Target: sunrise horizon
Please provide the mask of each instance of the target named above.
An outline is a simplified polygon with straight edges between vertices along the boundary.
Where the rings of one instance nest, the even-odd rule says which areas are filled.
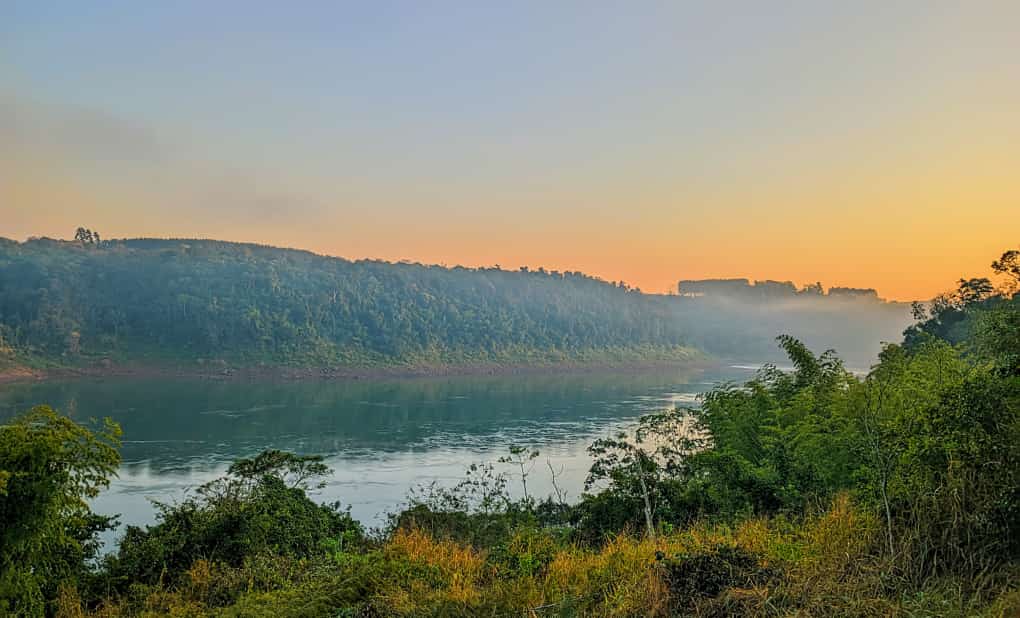
[[[112,237],[204,237],[287,246],[352,259],[576,270],[662,294],[682,278],[739,277],[874,288],[891,300],[927,299],[945,291],[967,273],[984,273],[1003,248],[1016,245],[1020,196],[1020,77],[1011,25],[1020,20],[1018,5],[990,3],[981,7],[818,7],[805,2],[784,18],[765,10],[649,5],[633,12],[615,8],[461,6],[441,13],[410,5],[397,10],[312,4],[300,14],[278,7],[185,3],[171,7],[68,6],[53,20],[47,8],[22,4],[5,9],[0,38],[0,236],[67,236],[83,224]]]
[[[0,614],[35,618],[171,616],[558,616],[569,617],[1020,616],[1020,0],[711,3],[697,0],[455,2],[28,1],[0,2]]]
[[[707,268],[679,268],[673,277],[648,279],[615,270],[603,272],[574,265],[572,263],[515,261],[511,259],[484,261],[457,260],[443,257],[424,259],[408,255],[354,255],[333,249],[306,246],[260,238],[233,238],[203,234],[185,234],[169,236],[156,234],[132,233],[110,234],[102,228],[93,228],[104,240],[119,241],[147,239],[210,241],[258,245],[287,250],[306,251],[320,256],[351,261],[381,261],[391,263],[411,263],[448,268],[480,269],[497,267],[508,272],[524,268],[532,270],[544,269],[550,272],[576,272],[612,283],[623,283],[647,294],[670,295],[676,293],[678,282],[685,280],[721,280],[746,279],[753,285],[757,282],[791,282],[799,289],[820,282],[824,289],[839,288],[873,289],[882,300],[898,302],[926,302],[954,288],[962,275],[948,278],[941,287],[931,286],[932,292],[911,295],[891,293],[878,284],[869,281],[866,273],[857,277],[844,279],[810,276],[798,278],[775,272],[760,274],[742,271],[717,272]],[[44,238],[66,241],[73,239],[75,226],[66,231],[57,231],[5,237],[20,242]],[[990,248],[988,258],[983,260],[979,256],[968,272],[990,271],[988,266],[1002,251]]]

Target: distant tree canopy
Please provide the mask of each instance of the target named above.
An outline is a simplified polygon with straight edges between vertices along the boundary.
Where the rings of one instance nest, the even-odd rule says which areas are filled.
[[[1008,278],[1007,289],[1016,292],[1016,286],[1020,284],[1020,250],[1013,249],[1005,251],[999,259],[994,261],[991,266],[995,272]]]
[[[1006,278],[998,288],[987,278],[960,278],[956,289],[938,296],[929,303],[914,303],[913,312],[918,322],[904,331],[904,346],[914,350],[932,339],[940,339],[961,347],[970,354],[984,357],[1004,372],[1020,373],[1020,294],[1017,287],[1020,282],[1020,251],[1009,250],[991,264],[992,270]]]
[[[126,359],[223,358],[249,362],[322,363],[446,362],[527,358],[537,352],[575,355],[594,350],[653,348],[670,351],[685,343],[679,322],[671,316],[667,298],[647,295],[578,273],[540,270],[507,271],[496,268],[452,268],[365,260],[355,262],[294,250],[203,240],[107,240],[98,245],[98,235],[82,227],[73,243],[39,238],[20,243],[0,238],[0,341],[22,355],[67,360],[79,357]]]
[[[880,301],[877,291],[871,288],[831,287],[827,295],[822,282],[808,283],[799,290],[792,281],[759,280],[752,282],[745,278],[725,279],[680,280],[676,288],[680,295],[691,297],[704,297],[711,300],[733,300],[763,303],[789,301],[804,297],[821,297],[830,296],[842,300],[856,298]]]
[[[76,241],[83,244],[101,244],[101,239],[99,233],[83,227],[79,227],[76,231],[74,239]]]

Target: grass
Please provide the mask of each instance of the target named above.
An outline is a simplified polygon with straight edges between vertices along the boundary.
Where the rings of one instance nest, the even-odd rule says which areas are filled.
[[[858,508],[846,497],[840,497],[826,510],[796,523],[782,518],[746,520],[734,526],[702,524],[651,539],[624,534],[608,539],[602,547],[591,548],[561,541],[562,535],[544,529],[521,529],[495,548],[479,549],[415,529],[398,530],[367,552],[352,554],[337,552],[312,561],[288,561],[268,556],[236,570],[198,560],[184,583],[175,588],[137,587],[128,598],[114,599],[92,612],[98,616],[592,616],[903,616],[979,616],[1002,618],[1020,615],[1020,569],[1013,566],[989,575],[988,586],[975,591],[972,581],[945,579],[914,586],[896,571],[895,562],[882,554],[881,528],[875,518]],[[57,616],[83,616],[75,590],[64,590]]]

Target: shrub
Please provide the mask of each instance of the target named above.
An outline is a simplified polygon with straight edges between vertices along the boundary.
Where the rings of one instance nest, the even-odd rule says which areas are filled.
[[[159,505],[158,524],[146,528],[128,527],[121,542],[117,555],[108,559],[106,566],[110,582],[120,589],[133,582],[174,584],[200,559],[237,568],[253,557],[265,554],[294,559],[325,556],[339,538],[362,545],[364,538],[361,526],[336,504],[320,505],[308,498],[304,487],[287,485],[282,469],[249,471],[235,463],[228,476],[203,486],[199,491],[199,496],[176,505]]]

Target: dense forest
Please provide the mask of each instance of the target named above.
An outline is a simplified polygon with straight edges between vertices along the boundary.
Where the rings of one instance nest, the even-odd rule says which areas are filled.
[[[94,362],[101,359],[158,362],[216,359],[245,364],[265,363],[306,365],[457,362],[576,358],[592,354],[685,355],[683,331],[663,299],[573,272],[454,268],[364,260],[355,262],[294,250],[203,240],[101,240],[81,232],[73,243],[39,238],[22,243],[0,239],[0,346],[21,357],[65,364]]]
[[[63,367],[128,364],[169,365],[337,367],[579,361],[685,360],[697,355],[692,348],[720,357],[742,360],[775,358],[774,333],[788,332],[813,347],[834,348],[856,365],[866,364],[879,350],[880,341],[893,341],[909,321],[909,306],[881,301],[876,294],[846,294],[835,288],[825,294],[819,285],[796,290],[792,284],[744,286],[743,293],[703,294],[656,295],[575,272],[452,267],[324,257],[303,251],[206,240],[106,240],[83,228],[73,241],[34,239],[21,243],[0,238],[0,362]]]
[[[791,370],[765,365],[748,383],[722,385],[704,395],[698,406],[665,410],[641,418],[631,431],[593,442],[587,492],[576,502],[528,494],[528,479],[542,472],[540,454],[525,444],[508,444],[505,458],[472,466],[457,485],[417,488],[383,530],[368,532],[338,504],[317,504],[307,494],[330,472],[317,456],[270,451],[235,462],[226,473],[176,504],[157,504],[156,524],[126,529],[114,552],[100,558],[95,535],[112,524],[109,516],[92,512],[86,500],[107,485],[119,462],[120,428],[110,423],[85,426],[42,405],[0,427],[0,613],[33,616],[714,616],[981,616],[1006,618],[1020,613],[1020,253],[1010,250],[992,265],[1007,281],[997,287],[987,278],[961,280],[958,288],[915,310],[917,319],[900,343],[887,343],[867,375],[854,374],[830,351],[817,354],[791,335],[777,337]]]

